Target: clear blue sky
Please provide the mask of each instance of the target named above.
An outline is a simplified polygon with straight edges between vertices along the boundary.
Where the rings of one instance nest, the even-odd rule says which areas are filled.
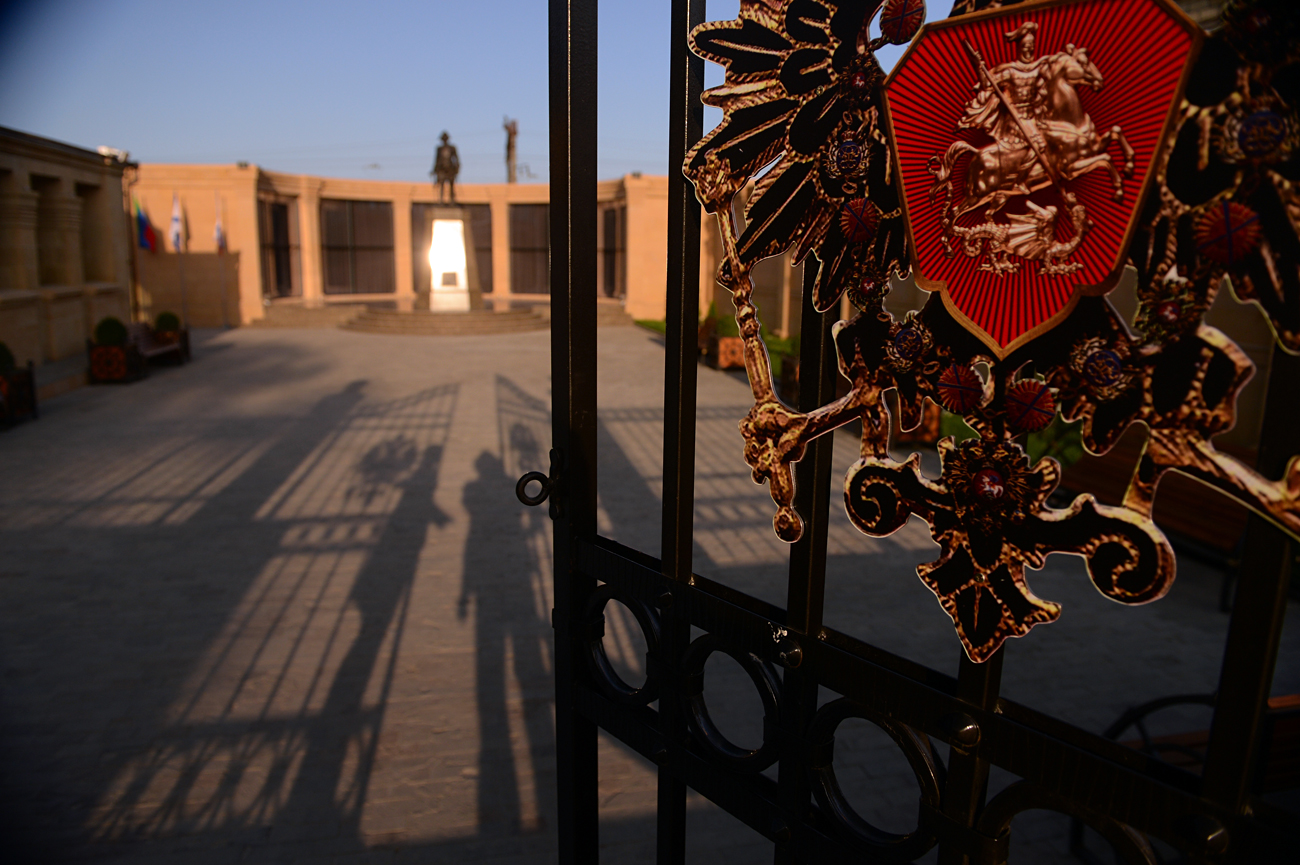
[[[199,3],[152,0],[49,0],[13,3],[0,0],[0,125],[90,148],[103,144],[125,149],[141,162],[233,163],[242,159],[273,170],[333,176],[425,181],[437,135],[446,128],[460,151],[463,182],[504,181],[502,116],[519,118],[519,159],[540,181],[548,178],[545,0],[480,0],[476,2],[340,2],[336,0]],[[664,0],[617,0],[600,4],[599,173],[605,179],[633,171],[667,174],[669,4]],[[739,0],[709,2],[710,19],[734,18]],[[931,0],[930,17],[947,15],[952,0]],[[721,68],[711,66],[707,84],[721,83]],[[709,108],[708,126],[721,117]]]

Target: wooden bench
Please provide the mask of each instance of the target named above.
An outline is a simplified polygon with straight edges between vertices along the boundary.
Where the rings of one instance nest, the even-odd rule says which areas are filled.
[[[165,341],[159,338],[158,334],[146,323],[139,322],[128,325],[128,341],[135,345],[140,354],[149,362],[156,359],[171,361],[181,364],[190,359],[188,328],[177,332],[177,338],[173,341]]]
[[[1260,764],[1254,787],[1258,793],[1271,793],[1300,786],[1300,693],[1269,698],[1261,734],[1264,744],[1260,754]],[[1210,731],[1204,730],[1151,737],[1146,728],[1145,719],[1155,712],[1174,705],[1214,705],[1214,695],[1190,695],[1164,698],[1128,710],[1102,735],[1113,740],[1130,727],[1138,729],[1139,738],[1126,740],[1120,743],[1190,772],[1201,774]]]
[[[1182,770],[1198,775],[1202,773],[1210,734],[1209,729],[1157,736],[1150,735],[1146,723],[1148,716],[1172,706],[1193,705],[1215,706],[1215,694],[1177,695],[1158,699],[1126,710],[1102,735],[1114,741],[1127,730],[1135,727],[1140,737],[1121,741],[1124,745]],[[1262,745],[1252,786],[1254,793],[1263,795],[1300,788],[1300,693],[1269,698],[1260,734]],[[1071,821],[1070,851],[1085,862],[1099,861],[1084,845],[1084,824],[1076,819]]]

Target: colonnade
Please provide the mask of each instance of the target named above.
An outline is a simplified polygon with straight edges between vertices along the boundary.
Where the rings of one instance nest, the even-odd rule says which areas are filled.
[[[57,360],[84,352],[85,341],[98,321],[108,314],[129,319],[129,231],[122,203],[122,175],[126,166],[115,159],[9,130],[0,130],[0,340],[6,343],[20,365],[30,359],[38,363]]]

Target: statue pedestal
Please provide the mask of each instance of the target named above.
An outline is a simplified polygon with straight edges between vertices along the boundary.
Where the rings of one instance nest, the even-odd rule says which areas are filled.
[[[460,207],[439,207],[434,209],[428,253],[431,280],[428,309],[434,312],[464,312],[483,308],[473,241],[468,214]]]
[[[444,289],[440,290],[436,288],[430,294],[429,310],[437,312],[458,312],[469,311],[471,307],[469,292],[465,290]]]

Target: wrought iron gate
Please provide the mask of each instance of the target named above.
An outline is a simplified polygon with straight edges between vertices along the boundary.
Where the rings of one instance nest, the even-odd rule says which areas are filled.
[[[671,157],[662,546],[657,556],[599,537],[596,526],[596,324],[598,211],[596,205],[596,0],[553,0],[550,4],[551,245],[553,425],[551,472],[521,478],[518,493],[534,505],[549,495],[555,534],[554,625],[560,863],[597,862],[597,729],[604,729],[658,767],[658,862],[684,862],[687,788],[697,791],[773,842],[776,863],[907,862],[938,844],[941,863],[1004,863],[1012,818],[1031,807],[1068,813],[1102,834],[1125,862],[1155,863],[1146,836],[1160,838],[1196,862],[1280,862],[1300,848],[1297,824],[1252,795],[1260,737],[1285,608],[1292,548],[1286,535],[1267,521],[1251,517],[1203,775],[1197,775],[999,697],[1002,651],[977,664],[964,653],[955,680],[822,625],[827,523],[832,487],[830,437],[815,438],[796,467],[795,501],[805,529],[792,548],[785,610],[691,573],[700,213],[694,189],[676,168],[701,137],[703,61],[689,51],[687,35],[704,21],[704,0],[674,0],[672,7]],[[917,828],[904,836],[885,833],[858,817],[842,796],[830,761],[837,727],[846,718],[863,718],[884,730],[907,757],[919,785]],[[725,740],[711,722],[701,689],[704,663],[714,651],[729,654],[749,673],[765,705],[762,747],[746,751]],[[808,413],[833,399],[837,369],[831,315],[812,306],[818,267],[805,268],[798,409]],[[1300,371],[1296,358],[1276,350],[1258,470],[1271,477],[1280,474],[1294,447],[1299,415],[1285,380]],[[632,688],[614,674],[602,646],[604,605],[613,598],[630,608],[642,628],[648,649],[646,685]],[[989,770],[994,764],[1024,779],[985,802]],[[819,689],[841,695],[819,709]],[[541,481],[543,494],[528,498],[528,482]],[[760,773],[779,763],[776,782]],[[692,625],[706,635],[692,641]]]

